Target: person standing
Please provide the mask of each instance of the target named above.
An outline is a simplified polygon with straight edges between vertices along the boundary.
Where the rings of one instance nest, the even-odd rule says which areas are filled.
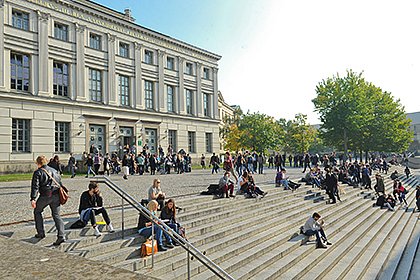
[[[93,160],[91,154],[88,154],[85,164],[86,166],[87,164],[87,173],[85,177],[88,178],[89,174],[92,173],[94,177],[96,175],[92,169],[93,165]]]
[[[210,160],[210,162],[212,166],[212,174],[214,174],[214,172],[218,173],[219,166],[220,160],[219,162],[219,158],[214,152]]]
[[[63,174],[61,165],[60,160],[58,155],[55,155],[50,161],[48,164],[48,166],[54,169],[61,175]]]
[[[204,154],[202,154],[200,162],[200,164],[203,170],[204,168],[205,170],[206,161],[205,163],[205,158]]]
[[[263,153],[259,153],[261,154],[259,155],[257,160],[258,162],[258,174],[263,174],[265,159],[265,157]]]
[[[70,156],[68,162],[68,166],[69,170],[72,175],[71,174],[71,178],[74,178],[76,174],[75,175],[76,167],[76,160],[74,156],[73,157],[73,153],[70,153]]]
[[[45,238],[45,232],[42,213],[45,207],[49,206],[51,210],[53,219],[57,230],[57,239],[52,245],[57,246],[66,241],[65,240],[64,231],[64,224],[60,214],[60,207],[59,188],[61,185],[61,178],[56,170],[48,166],[46,157],[42,155],[37,157],[36,162],[38,169],[33,174],[32,178],[30,200],[31,198],[31,205],[34,210],[35,225],[37,233],[34,237],[40,239]],[[37,197],[39,193],[39,197]]]
[[[108,176],[110,175],[111,164],[111,160],[109,154],[110,153],[106,153],[106,154],[103,160],[104,172],[104,176],[106,172],[107,177]]]
[[[338,193],[338,179],[336,175],[332,172],[330,168],[327,168],[326,171],[327,171],[326,178],[326,190],[328,194],[330,199],[332,200],[332,204],[336,203],[336,199],[335,197],[336,195],[339,201],[340,199]]]
[[[112,225],[108,214],[106,210],[103,206],[103,199],[100,193],[99,187],[96,182],[90,182],[87,190],[83,192],[80,198],[79,208],[80,220],[86,223],[90,220],[93,228],[95,236],[101,236],[101,232],[98,229],[95,216],[102,214],[103,218],[105,221],[107,226],[107,230],[112,233],[114,230]]]
[[[309,153],[306,153],[304,157],[304,171],[303,169],[302,173],[305,173],[307,168],[311,169],[310,168],[310,157]]]

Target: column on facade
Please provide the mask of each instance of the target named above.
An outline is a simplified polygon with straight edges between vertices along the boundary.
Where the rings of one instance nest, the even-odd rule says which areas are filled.
[[[167,110],[167,99],[165,93],[164,69],[164,58],[166,57],[166,53],[164,51],[158,50],[158,94],[159,106],[158,104],[159,111],[163,111],[166,112]]]
[[[212,118],[219,119],[218,97],[218,78],[217,73],[218,75],[218,70],[217,68],[213,68],[213,91],[212,102],[209,102],[210,106],[209,111],[210,109],[210,115]]]
[[[48,55],[49,51],[48,44],[48,24],[50,16],[48,13],[40,12],[42,11],[37,11],[38,17],[38,95],[46,96],[53,95],[49,91],[49,85],[48,81],[49,77],[49,70]]]
[[[136,42],[134,42],[134,48],[135,70],[135,86],[134,91],[133,91],[135,96],[134,100],[135,108],[140,109],[144,109],[144,91],[143,89],[144,83],[142,79],[142,72],[141,63],[142,65],[141,59],[142,45]]]
[[[87,91],[85,88],[85,34],[86,26],[75,23],[76,37],[76,101],[88,101],[87,95]]]
[[[196,64],[196,82],[197,86],[196,101],[196,108],[197,116],[202,117],[204,114],[203,109],[204,105],[203,100],[203,95],[201,82],[201,78],[202,74],[201,75],[202,68],[202,64],[198,62]]]
[[[5,87],[5,58],[4,39],[4,0],[0,2],[0,89],[4,89]]]
[[[108,33],[107,35],[108,47],[108,81],[108,94],[104,96],[104,102],[105,104],[114,105],[118,105],[120,104],[119,97],[117,91],[116,79],[117,79],[116,75],[115,56],[116,52],[115,50],[116,36]]]
[[[177,96],[177,100],[179,101],[179,113],[182,114],[186,114],[186,102],[185,98],[184,79],[184,58],[180,57],[178,57],[178,66],[179,84],[179,88]]]

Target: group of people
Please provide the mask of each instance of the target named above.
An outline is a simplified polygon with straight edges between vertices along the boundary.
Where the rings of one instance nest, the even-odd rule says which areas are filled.
[[[31,191],[30,195],[31,205],[34,210],[34,214],[36,233],[34,238],[41,239],[46,237],[43,219],[43,211],[48,206],[50,207],[57,231],[57,239],[52,245],[57,246],[66,241],[63,221],[60,215],[60,210],[61,206],[60,202],[59,189],[62,185],[60,173],[54,168],[50,166],[45,156],[38,156],[36,160],[37,170],[33,173],[31,185]],[[115,232],[107,211],[105,207],[98,183],[94,182],[90,182],[87,190],[81,194],[78,210],[79,215],[79,220],[71,226],[78,224],[78,227],[83,227],[90,222],[94,232],[94,235],[98,237],[102,235],[97,223],[96,216],[101,215],[106,224],[106,230],[109,232]],[[157,216],[156,210],[161,210],[160,219],[176,232],[184,236],[185,232],[176,219],[176,212],[177,208],[173,199],[166,200],[166,195],[161,191],[159,179],[155,179],[148,192],[148,202],[147,206],[149,210]],[[159,226],[154,225],[155,236],[159,246],[159,251],[164,251],[168,248],[173,248],[174,244],[168,234],[163,231]],[[152,224],[149,217],[140,214],[138,225],[139,234],[145,236],[146,238],[150,237]],[[164,236],[166,241],[164,246],[162,236]]]

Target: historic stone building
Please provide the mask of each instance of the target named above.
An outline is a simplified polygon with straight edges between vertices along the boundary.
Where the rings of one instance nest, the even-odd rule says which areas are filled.
[[[51,156],[58,153],[65,163],[70,151],[79,156],[93,144],[103,153],[117,151],[125,144],[139,147],[147,143],[152,153],[161,145],[165,150],[170,143],[177,149],[185,149],[195,160],[203,153],[208,155],[213,152],[219,153],[219,124],[217,64],[221,56],[135,24],[129,10],[121,13],[91,1],[79,0],[0,0],[0,171],[34,168],[33,161],[40,154]]]

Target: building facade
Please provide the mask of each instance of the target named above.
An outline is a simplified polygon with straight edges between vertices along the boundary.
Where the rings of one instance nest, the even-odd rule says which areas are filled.
[[[49,156],[59,154],[65,163],[70,151],[79,156],[93,144],[103,153],[118,151],[125,145],[134,145],[138,149],[146,143],[153,154],[160,144],[164,149],[170,144],[177,150],[182,149],[190,153],[193,159],[198,159],[200,155],[219,151],[218,64],[220,56],[170,37],[137,25],[129,12],[121,13],[91,1],[79,0],[0,0],[0,172],[15,171],[22,169],[33,169],[33,161],[40,153]]]
[[[409,146],[409,151],[414,153],[419,156],[420,152],[420,112],[414,112],[412,113],[407,113],[407,118],[411,120],[410,128],[413,132],[413,143]]]
[[[225,125],[227,121],[234,118],[235,114],[235,107],[237,106],[232,106],[226,103],[223,96],[221,92],[219,90],[218,95],[218,101],[219,105],[218,105],[220,121],[220,122],[219,126],[221,130]],[[226,152],[224,148],[226,144],[226,142],[223,138],[221,134],[219,132],[219,141],[220,147],[219,147],[221,155],[222,154]]]

